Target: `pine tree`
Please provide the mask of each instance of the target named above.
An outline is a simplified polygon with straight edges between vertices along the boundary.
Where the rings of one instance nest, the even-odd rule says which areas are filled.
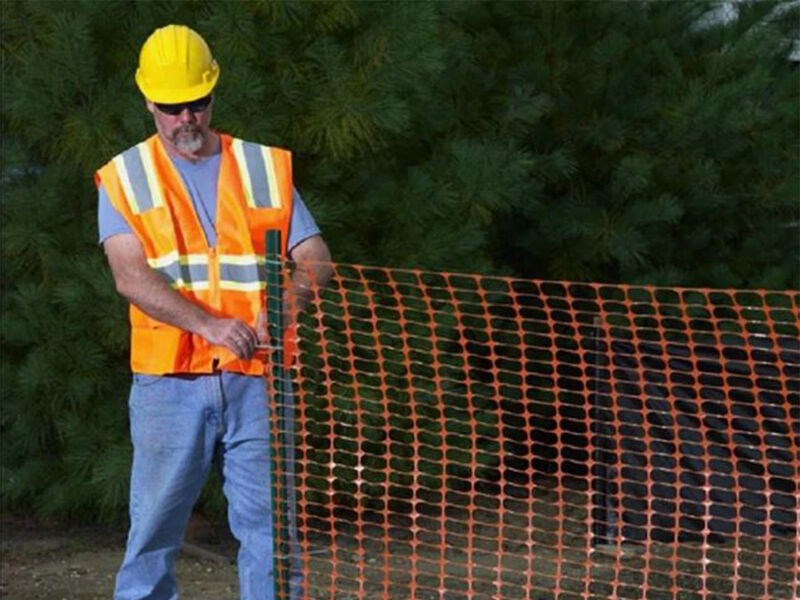
[[[498,212],[494,233],[497,250],[521,275],[570,279],[686,285],[788,288],[800,286],[797,177],[798,107],[797,68],[787,59],[793,39],[785,27],[797,23],[797,9],[775,3],[740,3],[738,20],[699,27],[713,4],[672,2],[668,3],[571,3],[491,5],[490,31],[520,44],[503,65],[508,105],[513,114],[543,98],[550,110],[535,122],[507,121],[509,135],[535,157],[532,175],[541,185],[524,208]],[[516,102],[526,88],[532,96],[528,101]]]

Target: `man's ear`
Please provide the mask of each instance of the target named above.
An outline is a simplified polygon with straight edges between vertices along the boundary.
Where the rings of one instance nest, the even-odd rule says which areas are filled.
[[[152,114],[154,113],[155,107],[152,101],[151,101],[147,99],[145,101],[147,110]]]

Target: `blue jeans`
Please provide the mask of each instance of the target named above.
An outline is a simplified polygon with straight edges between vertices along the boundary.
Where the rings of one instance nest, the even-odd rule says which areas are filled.
[[[241,600],[273,600],[273,542],[268,399],[263,378],[224,372],[209,375],[161,377],[135,374],[129,401],[131,433],[134,450],[130,494],[130,528],[125,556],[116,581],[115,600],[176,600],[178,596],[174,565],[193,506],[197,500],[215,457],[220,461],[224,493],[228,501],[228,517],[231,531],[240,543],[238,560]]]

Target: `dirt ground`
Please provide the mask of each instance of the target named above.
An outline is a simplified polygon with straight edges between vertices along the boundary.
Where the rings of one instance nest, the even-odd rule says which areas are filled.
[[[11,600],[111,600],[115,576],[124,552],[125,531],[97,527],[81,527],[48,522],[16,514],[1,514],[0,519],[0,598]],[[178,557],[177,570],[181,600],[234,600],[238,598],[238,585],[235,563],[235,543],[219,533],[214,540],[209,536],[202,540],[197,539]]]

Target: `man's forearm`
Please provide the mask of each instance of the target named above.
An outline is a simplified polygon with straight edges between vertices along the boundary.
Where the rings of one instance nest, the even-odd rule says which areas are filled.
[[[109,238],[103,243],[119,293],[151,318],[201,336],[212,345],[226,347],[241,359],[251,358],[259,340],[254,324],[232,317],[215,317],[171,288],[165,280],[147,264],[140,242],[133,234],[119,234]]]
[[[243,360],[251,358],[259,341],[256,329],[238,318],[217,318],[208,313],[200,306],[186,299],[168,285],[160,275],[148,269],[137,272],[136,276],[130,279],[121,278],[117,283],[117,290],[127,299],[152,318],[198,335],[213,345],[226,347]]]
[[[212,317],[200,306],[188,300],[170,286],[163,277],[153,270],[140,270],[133,274],[117,281],[117,289],[120,294],[133,304],[152,318],[176,327],[205,337],[204,331]]]
[[[305,309],[317,293],[326,286],[332,275],[333,271],[329,249],[320,235],[315,235],[303,241],[292,249],[290,256],[295,263],[295,267],[289,284],[284,296],[284,312],[286,316],[287,325],[293,324],[297,314]]]
[[[305,262],[297,265],[284,296],[285,312],[288,319],[287,325],[293,324],[297,314],[305,310],[320,290],[326,286],[333,272],[330,264],[326,262]]]

